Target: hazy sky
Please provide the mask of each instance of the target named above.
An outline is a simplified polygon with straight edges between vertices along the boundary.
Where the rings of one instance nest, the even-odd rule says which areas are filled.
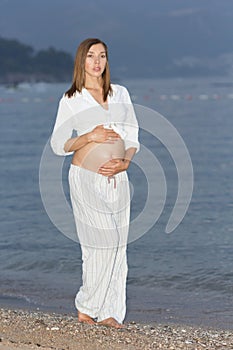
[[[68,51],[74,56],[78,44],[87,37],[99,37],[108,43],[110,54],[114,57],[114,64],[119,61],[123,72],[124,70],[124,57],[129,65],[149,57],[147,63],[151,65],[159,54],[161,54],[160,61],[171,55],[177,56],[178,50],[184,51],[183,55],[193,55],[193,50],[199,54],[209,46],[212,51],[219,45],[222,51],[230,50],[231,45],[229,43],[232,30],[228,22],[233,22],[233,0],[113,0],[0,0],[0,36],[7,38],[15,38],[26,44],[32,45],[35,49],[47,48],[51,46]],[[223,33],[220,26],[224,24]],[[220,38],[215,37],[221,32]],[[210,37],[213,30],[214,36]],[[218,45],[213,42],[219,41]]]
[[[138,32],[142,33],[140,39],[150,37],[148,30],[156,20],[158,16],[164,13],[171,16],[183,16],[186,14],[203,10],[215,12],[229,13],[229,10],[233,12],[232,0],[113,0],[29,0],[0,0],[0,35],[4,37],[18,38],[24,42],[32,45],[37,48],[46,48],[51,45],[57,48],[61,48],[73,53],[78,43],[85,38],[92,36],[102,38],[110,43],[118,41],[130,40],[134,43],[138,40],[137,36]],[[161,27],[161,31],[169,29]]]

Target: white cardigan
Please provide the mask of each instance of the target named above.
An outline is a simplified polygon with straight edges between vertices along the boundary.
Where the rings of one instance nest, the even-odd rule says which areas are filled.
[[[120,85],[112,84],[113,93],[112,96],[108,96],[108,110],[104,109],[92,96],[87,89],[83,88],[81,93],[77,92],[71,97],[63,95],[60,101],[56,119],[50,143],[55,154],[64,156],[74,153],[72,152],[64,152],[64,146],[67,140],[75,136],[80,136],[94,129],[98,125],[102,124],[106,127],[112,127],[121,137],[124,141],[126,150],[132,147],[136,148],[137,153],[140,147],[138,139],[138,124],[129,94],[126,88]]]

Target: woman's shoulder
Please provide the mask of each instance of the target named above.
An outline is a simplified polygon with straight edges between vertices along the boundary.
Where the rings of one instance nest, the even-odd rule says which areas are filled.
[[[117,84],[111,84],[111,85],[113,92],[113,96],[117,98],[123,99],[128,97],[129,94],[127,88],[124,86]]]
[[[77,91],[71,96],[67,96],[69,95],[65,92],[65,94],[64,92],[61,98],[61,100],[67,102],[76,100],[82,97],[82,94]]]
[[[71,106],[75,105],[80,102],[83,98],[82,94],[77,91],[71,96],[67,96],[69,95],[67,93],[63,93],[63,94],[60,99],[60,104],[63,104]]]
[[[77,91],[70,97],[65,93],[61,96],[59,104],[61,108],[66,108],[70,109],[73,113],[77,113],[82,110],[86,108],[86,104],[85,100],[82,95],[82,94]]]
[[[118,92],[127,92],[127,88],[126,87],[122,85],[116,84],[111,83],[111,88],[112,86],[113,91],[117,93]]]

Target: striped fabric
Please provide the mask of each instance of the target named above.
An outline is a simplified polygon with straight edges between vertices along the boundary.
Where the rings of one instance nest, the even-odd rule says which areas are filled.
[[[126,310],[126,288],[127,266],[126,248],[127,242],[129,224],[130,206],[130,198],[128,178],[126,172],[121,172],[111,178],[106,177],[75,165],[71,164],[69,175],[70,194],[77,231],[78,236],[82,251],[83,266],[82,285],[76,296],[75,303],[76,307],[79,311],[88,315],[101,321],[109,317],[114,317],[118,322],[122,323],[124,319]]]

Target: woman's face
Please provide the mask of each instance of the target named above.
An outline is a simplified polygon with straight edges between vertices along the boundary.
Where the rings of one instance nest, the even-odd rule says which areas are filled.
[[[101,77],[105,69],[107,61],[106,55],[106,51],[104,47],[101,43],[99,43],[91,46],[87,54],[85,62],[85,73],[90,76],[93,77]]]

